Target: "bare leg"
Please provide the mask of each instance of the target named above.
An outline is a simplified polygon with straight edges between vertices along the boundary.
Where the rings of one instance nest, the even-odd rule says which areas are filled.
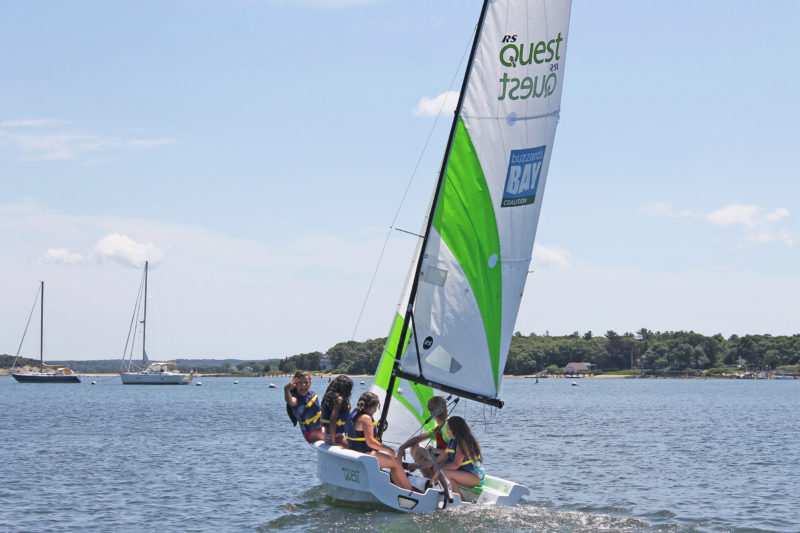
[[[433,469],[428,456],[427,450],[420,446],[416,446],[411,449],[411,455],[414,461],[418,466],[424,477],[429,478],[431,477]]]
[[[420,467],[420,472],[427,478],[432,478],[436,472],[436,469],[430,459],[427,448],[417,446],[410,451],[414,460]],[[432,451],[434,458],[439,459],[444,452],[444,450],[438,449],[433,449]]]
[[[474,487],[480,485],[481,479],[474,474],[461,470],[450,470],[444,472],[450,482],[451,488],[453,492],[461,496],[461,493],[458,485],[461,485],[465,487]]]
[[[406,490],[412,491],[412,488],[405,472],[403,469],[401,461],[386,454],[374,451],[369,453],[377,458],[381,468],[390,468],[390,478],[392,483]]]
[[[324,435],[323,430],[324,429],[320,428],[310,434],[308,438],[308,442],[311,443],[316,442],[314,441],[324,440]]]

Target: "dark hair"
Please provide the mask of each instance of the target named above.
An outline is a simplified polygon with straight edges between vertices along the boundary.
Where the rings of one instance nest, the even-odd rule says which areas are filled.
[[[345,407],[350,398],[352,390],[353,384],[352,380],[347,375],[339,375],[334,378],[328,386],[322,400],[322,405],[328,407],[328,409],[333,409],[336,399],[340,396],[343,398]]]
[[[473,460],[481,456],[481,451],[479,443],[472,433],[469,427],[463,418],[458,416],[453,416],[448,419],[447,424],[448,429],[452,436],[462,448],[464,455]]]
[[[311,377],[309,372],[305,371],[297,371],[294,376],[295,379],[304,378],[310,378]]]
[[[359,398],[357,405],[357,411],[362,412],[366,412],[375,407],[379,407],[380,403],[379,399],[375,393],[369,392],[364,392]]]
[[[448,414],[447,403],[445,399],[441,396],[433,396],[428,400],[427,405],[429,411],[431,415],[435,418],[441,418],[448,419]]]

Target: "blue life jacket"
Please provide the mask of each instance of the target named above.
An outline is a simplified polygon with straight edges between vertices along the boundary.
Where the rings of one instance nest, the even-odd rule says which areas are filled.
[[[377,422],[366,412],[353,409],[348,416],[345,427],[346,439],[346,444],[349,449],[363,453],[369,453],[373,450],[366,444],[366,440],[363,431],[356,431],[354,425],[354,420],[359,416],[366,413],[372,421],[373,435],[378,441],[378,431]]]
[[[458,470],[463,470],[470,473],[474,473],[480,477],[483,477],[475,471],[479,468],[482,470],[482,466],[480,462],[482,456],[478,455],[474,461],[465,455],[464,454],[463,461],[457,466],[459,466]],[[447,455],[447,463],[454,463],[457,445],[457,440],[453,439],[449,441],[446,449]]]
[[[351,409],[351,405],[348,403],[342,405],[340,410],[338,419],[336,421],[336,434],[345,434],[345,428]],[[329,408],[325,405],[323,405],[321,411],[321,416],[320,421],[325,427],[327,433],[328,426],[330,423],[331,413]]]
[[[317,429],[321,427],[320,416],[321,418],[321,410],[317,395],[310,389],[307,395],[301,397],[296,390],[292,390],[291,395],[297,399],[297,405],[291,409],[300,424],[301,431],[305,437]]]

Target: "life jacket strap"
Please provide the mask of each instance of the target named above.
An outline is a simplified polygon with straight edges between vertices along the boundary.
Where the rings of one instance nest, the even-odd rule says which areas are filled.
[[[321,414],[319,411],[317,414],[310,418],[302,421],[301,424],[305,425],[316,422],[320,419]]]

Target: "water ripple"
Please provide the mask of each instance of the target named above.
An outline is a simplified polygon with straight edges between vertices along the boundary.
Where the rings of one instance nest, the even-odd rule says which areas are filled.
[[[126,531],[178,530],[213,532],[253,530],[303,532],[307,530],[427,532],[497,531],[504,532],[800,532],[796,503],[800,498],[800,443],[786,432],[800,426],[800,383],[687,380],[584,380],[579,390],[563,380],[505,380],[506,407],[500,412],[462,402],[457,413],[468,420],[482,444],[487,471],[528,485],[532,494],[517,507],[467,507],[421,516],[393,512],[377,506],[345,504],[325,497],[316,478],[315,454],[285,418],[281,389],[269,389],[265,380],[207,378],[203,387],[124,387],[114,380],[78,385],[22,385],[0,377],[0,498],[0,523],[10,531]],[[327,381],[314,379],[314,389],[323,392]],[[354,396],[366,389],[366,385],[355,385]]]

